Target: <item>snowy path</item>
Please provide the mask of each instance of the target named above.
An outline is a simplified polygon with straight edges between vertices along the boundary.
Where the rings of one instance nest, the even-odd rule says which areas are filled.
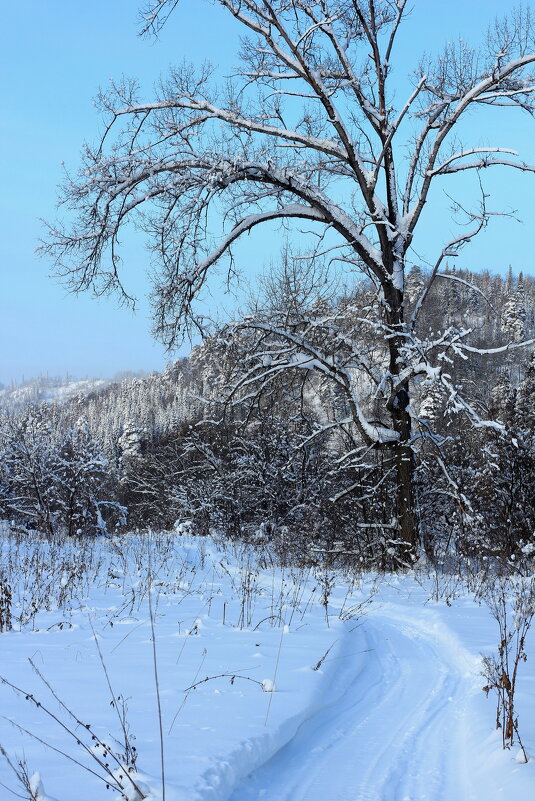
[[[363,633],[368,652],[359,657],[361,668],[355,666],[355,657],[344,659],[347,670],[354,669],[354,677],[343,694],[304,722],[292,740],[234,790],[229,801],[466,801],[476,798],[468,785],[468,771],[463,763],[466,753],[465,713],[474,687],[473,660],[458,643],[452,643],[450,633],[440,631],[427,621],[411,622],[406,613],[401,617],[393,608],[388,615],[370,615],[357,635],[362,648]]]
[[[485,605],[475,603],[471,593],[459,594],[452,605],[430,599],[437,586],[411,576],[370,576],[349,587],[341,575],[330,597],[327,622],[319,574],[275,568],[252,570],[249,554],[217,551],[206,539],[152,539],[158,568],[156,635],[160,692],[163,703],[166,801],[533,801],[535,794],[535,627],[531,632],[517,687],[519,721],[530,762],[517,764],[517,748],[505,752],[494,726],[495,700],[482,694],[481,654],[495,652],[497,628]],[[55,596],[24,624],[0,635],[3,676],[43,702],[39,708],[0,683],[0,742],[12,759],[26,758],[30,772],[39,771],[49,796],[64,801],[103,801],[110,796],[105,784],[78,764],[94,765],[78,742],[42,713],[45,705],[65,713],[28,661],[29,656],[67,705],[106,741],[121,745],[121,732],[95,644],[95,631],[114,690],[128,701],[128,724],[138,752],[138,779],[146,785],[149,801],[162,801],[157,707],[154,687],[148,576],[143,570],[147,542],[145,536],[123,539],[121,558],[107,540],[94,543],[89,573],[82,574],[67,600]],[[47,586],[60,588],[66,561],[78,565],[78,550],[49,554],[49,544],[22,545],[6,540],[7,563],[20,580],[16,605],[20,621],[27,617],[36,596],[41,605],[43,578],[32,581],[33,572],[47,565]],[[7,761],[0,758],[0,783],[12,788],[16,781]],[[258,685],[266,678],[275,681],[277,691],[265,694]],[[27,732],[34,732],[56,751],[46,747]],[[79,730],[92,748],[91,731]],[[251,574],[257,583],[250,593],[248,588]],[[251,604],[244,624],[244,601]],[[0,788],[0,801],[8,798]]]

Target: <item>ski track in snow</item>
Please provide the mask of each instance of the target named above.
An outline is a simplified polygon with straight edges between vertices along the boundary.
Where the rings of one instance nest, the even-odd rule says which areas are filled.
[[[371,614],[355,635],[349,637],[348,657],[359,646],[369,650],[360,657],[361,669],[355,669],[355,659],[342,658],[346,664],[342,671],[353,670],[355,675],[341,695],[303,722],[292,739],[270,759],[246,778],[234,790],[228,801],[470,801],[475,798],[469,782],[466,760],[466,708],[474,691],[474,660],[452,637],[451,633],[442,631],[433,620],[413,622],[392,608],[388,614]]]

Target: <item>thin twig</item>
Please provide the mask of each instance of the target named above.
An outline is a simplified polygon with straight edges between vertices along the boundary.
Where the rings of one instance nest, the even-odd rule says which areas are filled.
[[[149,576],[149,586],[148,597],[150,619],[152,638],[153,667],[157,701],[160,747],[161,774],[162,786],[162,801],[165,801],[166,796],[165,785],[165,763],[164,746],[163,727],[161,703],[157,659],[155,621],[152,600],[152,574],[150,571]],[[150,556],[149,558],[149,566],[150,564]]]
[[[188,692],[194,689],[200,685],[204,683],[215,679],[222,678],[230,678],[232,684],[235,679],[241,679],[249,681],[263,687],[263,683],[259,681],[252,678],[235,673],[223,673],[212,676],[208,676],[200,680],[195,682],[184,690],[184,692]]]

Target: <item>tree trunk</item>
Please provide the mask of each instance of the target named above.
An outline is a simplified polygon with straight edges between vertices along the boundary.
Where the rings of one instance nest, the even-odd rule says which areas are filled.
[[[399,556],[402,562],[412,566],[415,559],[418,537],[417,517],[415,511],[414,474],[414,455],[411,443],[411,419],[407,408],[409,401],[409,394],[408,389],[404,387],[395,396],[392,416],[395,429],[400,435],[400,439],[394,446],[394,456],[396,471],[396,503],[399,526]]]
[[[398,532],[398,558],[403,564],[412,565],[415,560],[419,537],[415,503],[414,480],[414,454],[411,441],[411,419],[409,411],[410,395],[409,382],[405,381],[400,386],[388,405],[394,429],[399,435],[399,439],[391,446],[396,472],[396,508],[399,527]],[[394,331],[404,332],[404,293],[390,285],[385,291],[385,298],[388,304],[386,315],[386,323]],[[390,364],[389,368],[392,376],[398,376],[406,366],[403,356],[403,347],[406,343],[404,336],[392,336],[389,341]]]

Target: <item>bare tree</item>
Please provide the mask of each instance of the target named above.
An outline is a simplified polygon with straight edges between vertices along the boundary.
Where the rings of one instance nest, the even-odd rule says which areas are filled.
[[[368,420],[364,409],[354,408],[353,421],[368,447],[389,449],[396,468],[399,537],[404,555],[412,557],[418,536],[413,493],[414,460],[410,402],[411,383],[422,374],[429,375],[438,348],[422,348],[416,332],[418,316],[445,257],[456,255],[490,220],[483,190],[480,209],[466,211],[468,226],[442,248],[409,318],[404,283],[409,249],[434,183],[459,172],[476,173],[499,166],[534,172],[510,147],[460,145],[456,131],[468,112],[481,107],[534,112],[535,75],[529,70],[535,59],[534,28],[529,11],[520,10],[492,26],[480,51],[460,42],[449,43],[436,61],[424,59],[415,70],[412,89],[401,104],[394,103],[393,63],[397,35],[408,14],[406,0],[216,0],[244,29],[240,66],[222,91],[217,89],[208,66],[197,72],[187,66],[171,71],[151,102],[141,102],[136,81],[125,81],[99,97],[107,125],[98,146],[85,148],[81,172],[64,186],[64,202],[78,213],[73,223],[50,227],[45,249],[55,258],[58,270],[74,290],[119,291],[127,301],[119,255],[119,233],[131,219],[146,230],[159,263],[154,292],[155,331],[168,345],[205,322],[197,304],[213,267],[231,255],[233,244],[256,227],[278,220],[296,224],[305,220],[318,239],[313,253],[328,253],[350,272],[363,272],[376,286],[379,298],[373,331],[387,344],[387,363],[379,365],[378,396],[382,401],[381,424]],[[177,0],[151,0],[143,18],[143,32],[157,31],[177,6]],[[442,346],[470,351],[463,331],[444,333]],[[218,239],[215,218],[229,227]],[[466,409],[453,387],[453,403]]]

